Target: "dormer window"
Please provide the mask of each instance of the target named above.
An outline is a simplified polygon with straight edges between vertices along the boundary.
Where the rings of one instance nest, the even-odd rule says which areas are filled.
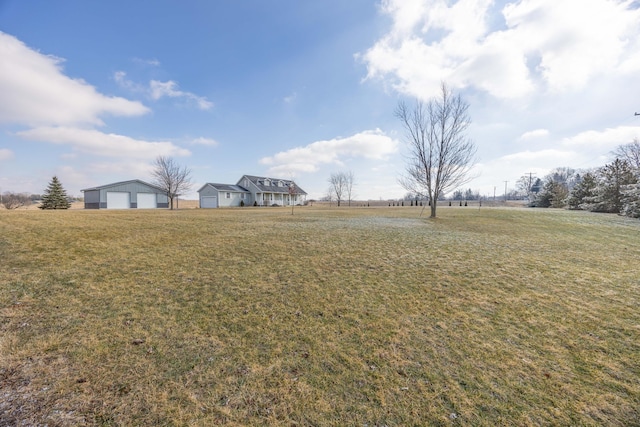
[[[264,185],[266,186],[270,186],[271,184],[270,180],[269,179],[265,179],[264,181]]]

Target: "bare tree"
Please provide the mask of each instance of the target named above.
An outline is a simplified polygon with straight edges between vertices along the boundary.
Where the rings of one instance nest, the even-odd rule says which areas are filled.
[[[291,205],[292,209],[291,214],[294,215],[295,198],[297,193],[296,185],[292,180],[289,184],[288,190],[289,198],[289,202]]]
[[[332,199],[336,199],[338,207],[346,199],[348,202],[349,207],[350,205],[354,194],[353,192],[353,188],[355,184],[355,177],[352,171],[347,172],[340,172],[332,173],[328,181],[330,185],[328,191],[328,196]]]
[[[350,207],[352,199],[354,195],[353,188],[355,184],[355,177],[352,171],[349,171],[344,173],[345,187],[345,191],[348,202],[348,206]]]
[[[191,189],[192,185],[191,178],[191,170],[186,167],[182,167],[175,162],[172,158],[163,156],[158,156],[155,161],[152,173],[154,180],[154,184],[166,192],[170,202],[170,208],[174,209],[174,199],[179,196],[184,194]]]
[[[401,121],[406,132],[406,139],[409,146],[408,162],[405,176],[399,181],[406,190],[427,197],[430,202],[432,219],[436,217],[437,200],[448,192],[465,184],[471,180],[469,173],[475,162],[476,146],[465,134],[471,121],[467,113],[469,105],[458,95],[456,95],[442,82],[439,97],[430,99],[426,104],[418,100],[413,108],[409,108],[404,102],[400,102],[396,110],[396,115]]]
[[[628,162],[631,167],[637,170],[640,170],[640,142],[637,137],[630,143],[624,144],[617,147],[612,153],[615,158],[619,158]]]
[[[346,177],[344,172],[338,172],[336,173],[332,173],[328,181],[330,185],[329,189],[329,193],[337,202],[337,206],[339,207],[345,195],[347,186]]]

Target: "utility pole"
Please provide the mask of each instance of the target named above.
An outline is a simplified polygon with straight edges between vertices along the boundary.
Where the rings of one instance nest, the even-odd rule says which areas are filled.
[[[510,181],[504,181],[505,185],[505,189],[504,198],[506,204],[507,201],[507,183]]]
[[[529,172],[527,173],[525,173],[525,175],[529,174],[529,181],[528,190],[530,191],[531,186],[532,182],[532,175],[536,174],[537,173]]]
[[[529,174],[529,178],[527,190],[527,196],[529,199],[529,201],[531,201],[531,197],[532,179],[532,175],[536,174],[537,173],[529,172],[527,173],[525,173],[525,175]]]

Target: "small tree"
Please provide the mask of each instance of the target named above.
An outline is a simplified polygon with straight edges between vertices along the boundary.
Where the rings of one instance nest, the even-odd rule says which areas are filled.
[[[291,215],[295,214],[294,213],[295,197],[297,193],[296,187],[294,182],[292,180],[289,184],[288,189],[289,199],[292,209]]]
[[[354,195],[353,190],[353,188],[355,184],[355,177],[352,171],[347,171],[349,172],[344,173],[345,185],[345,189],[349,207],[351,206],[351,202]]]
[[[170,208],[174,209],[174,199],[190,190],[192,186],[191,177],[191,170],[186,167],[181,167],[171,158],[163,156],[158,156],[155,161],[152,173],[155,185],[165,191],[170,201]]]
[[[41,203],[38,207],[41,209],[67,209],[71,206],[66,193],[56,175],[54,176],[48,186],[44,191]]]
[[[337,173],[332,173],[328,181],[330,185],[329,190],[329,194],[331,198],[337,200],[337,205],[339,208],[347,190],[347,175],[343,172],[339,172]]]

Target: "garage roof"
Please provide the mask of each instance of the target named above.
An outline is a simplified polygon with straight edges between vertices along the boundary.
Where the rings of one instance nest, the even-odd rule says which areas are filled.
[[[84,189],[81,190],[82,192],[100,190],[112,187],[129,184],[136,183],[144,185],[154,189],[158,191],[159,193],[166,194],[166,191],[154,185],[135,179],[137,180],[131,180],[113,183],[105,185]]]

